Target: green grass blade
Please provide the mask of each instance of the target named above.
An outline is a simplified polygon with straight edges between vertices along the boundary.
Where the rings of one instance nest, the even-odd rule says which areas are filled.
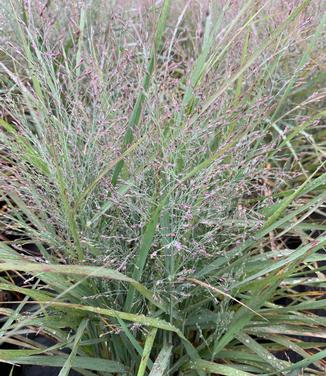
[[[284,267],[291,264],[300,259],[304,256],[323,248],[326,243],[326,236],[318,238],[311,243],[299,248],[291,253],[288,257],[274,263],[270,267],[263,269],[257,273],[236,284],[237,287],[247,284],[248,282],[256,280],[256,279],[265,275],[271,272]]]
[[[161,48],[162,40],[166,25],[167,19],[169,15],[170,6],[171,0],[164,0],[161,12],[158,20],[157,27],[154,39],[154,43],[150,54],[150,58],[145,75],[142,88],[138,96],[129,121],[127,130],[124,138],[123,145],[123,150],[127,148],[133,140],[133,131],[139,124],[141,118],[141,114],[143,110],[143,105],[146,97],[146,93],[148,92],[152,75],[154,71],[156,55]],[[124,164],[124,159],[121,159],[117,164],[113,173],[112,180],[112,184],[115,185],[119,176]]]
[[[313,355],[309,356],[309,357],[298,362],[297,362],[290,367],[287,368],[282,371],[286,372],[291,372],[295,370],[302,370],[310,365],[316,364],[315,363],[315,362],[320,360],[324,360],[326,356],[326,349],[322,350]]]
[[[67,376],[69,373],[72,366],[73,361],[76,357],[79,345],[80,342],[85,330],[86,330],[89,320],[88,319],[84,319],[80,324],[77,330],[74,341],[71,351],[62,368],[58,376]]]
[[[80,312],[88,312],[93,313],[97,315],[101,315],[116,318],[132,322],[146,326],[174,332],[181,338],[185,338],[184,337],[180,330],[174,326],[163,320],[139,314],[134,314],[115,310],[83,305],[79,304],[74,304],[52,301],[42,302],[44,304],[55,307],[61,308],[65,308],[73,311]]]
[[[61,355],[39,356],[31,355],[36,352],[32,350],[4,350],[0,349],[0,359],[4,361],[10,361],[17,364],[34,365],[53,367],[62,367],[68,359],[68,355]],[[121,364],[115,361],[108,360],[99,358],[76,356],[72,360],[71,364],[73,368],[83,369],[101,372],[123,373],[123,374],[127,371]],[[30,356],[26,356],[27,354],[31,354]]]
[[[117,321],[118,321],[124,333],[131,343],[136,351],[141,357],[143,353],[143,349],[142,347],[137,340],[128,327],[123,320],[122,321],[120,317],[117,317]]]
[[[272,224],[278,219],[289,205],[303,192],[310,188],[311,184],[310,183],[314,175],[321,169],[323,165],[321,165],[309,178],[305,180],[303,184],[294,191],[290,196],[283,199],[279,206],[266,222],[264,227],[268,227]],[[316,181],[312,181],[312,182],[315,186]]]
[[[13,284],[4,283],[0,283],[0,290],[5,291],[14,291],[25,295],[30,297],[35,300],[40,301],[47,301],[53,297],[50,293],[46,293],[38,290],[37,289],[25,288],[17,286]]]
[[[161,309],[165,310],[164,306],[154,298],[152,293],[137,281],[114,270],[103,267],[82,266],[74,265],[63,265],[47,264],[23,262],[8,262],[4,261],[0,263],[0,270],[4,271],[9,270],[17,270],[32,273],[45,273],[46,276],[48,273],[68,275],[76,275],[90,277],[96,277],[130,283],[136,290],[148,299],[155,305]],[[1,256],[1,250],[0,252],[0,258]]]
[[[138,371],[137,376],[144,376],[146,371],[146,369],[150,355],[154,342],[157,332],[157,328],[153,328],[148,334],[146,337],[146,339],[142,356]]]
[[[84,7],[81,11],[80,15],[79,30],[78,43],[78,47],[76,55],[76,59],[75,63],[76,69],[76,75],[77,79],[79,78],[81,70],[81,66],[82,60],[81,58],[82,54],[83,42],[85,25],[86,21],[86,13]]]
[[[204,360],[200,359],[202,360],[198,360],[192,364],[190,368],[193,369],[204,371],[208,373],[212,373],[221,375],[230,376],[252,376],[255,374],[245,372],[233,367]]]
[[[285,368],[285,364],[277,358],[262,345],[260,344],[251,337],[248,335],[244,333],[238,333],[235,337],[247,347],[254,352],[260,357],[267,363],[271,365],[275,370],[276,371],[280,371],[284,369]]]
[[[151,371],[149,375],[150,376],[164,376],[166,371],[169,367],[169,363],[173,347],[171,346],[164,346],[159,353],[154,363]]]
[[[151,248],[155,233],[156,228],[159,220],[162,208],[164,206],[166,199],[163,199],[159,206],[155,209],[154,209],[146,226],[140,243],[139,250],[133,271],[132,278],[137,281],[140,281],[146,262],[149,252]],[[135,289],[133,287],[129,288],[129,289],[124,308],[126,311],[130,311],[134,300]]]

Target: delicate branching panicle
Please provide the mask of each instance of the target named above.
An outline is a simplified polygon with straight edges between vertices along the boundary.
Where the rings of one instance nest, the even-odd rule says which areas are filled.
[[[3,2],[0,12],[0,204],[0,290],[0,313],[3,317],[0,338],[0,360],[12,364],[35,364],[61,368],[60,376],[76,368],[82,375],[191,375],[324,374],[324,337],[325,187],[325,120],[326,76],[325,69],[326,5],[323,0],[175,1],[29,0]],[[44,347],[39,337],[50,340]],[[18,347],[7,351],[7,344]]]

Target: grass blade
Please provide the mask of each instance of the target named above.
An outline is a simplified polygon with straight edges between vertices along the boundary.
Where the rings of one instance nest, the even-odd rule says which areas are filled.
[[[4,262],[0,262],[0,271],[12,270],[23,271],[31,273],[47,273],[82,276],[93,277],[98,277],[113,280],[130,283],[134,288],[148,299],[155,305],[164,309],[161,303],[153,298],[153,294],[141,284],[133,279],[124,275],[121,273],[114,270],[103,267],[82,266],[74,265],[65,265],[45,264],[37,263],[2,261]]]
[[[133,140],[133,131],[139,124],[141,118],[141,114],[143,110],[143,106],[145,99],[147,91],[148,92],[152,75],[154,71],[155,65],[156,54],[160,49],[162,43],[162,39],[166,24],[169,13],[171,0],[164,0],[162,8],[157,24],[157,28],[152,49],[151,48],[150,58],[145,75],[141,91],[138,96],[129,121],[128,128],[125,135],[123,145],[123,151]],[[112,184],[115,185],[119,176],[124,164],[124,160],[122,158],[117,164],[113,173],[112,180]]]
[[[173,347],[171,346],[166,346],[161,349],[161,350],[154,363],[151,371],[149,375],[150,376],[164,376],[166,371],[169,366],[169,363]]]
[[[204,360],[199,360],[194,363],[190,367],[197,370],[201,370],[210,373],[215,373],[220,375],[231,376],[252,376],[255,374],[248,373],[235,368],[230,366],[219,364]]]
[[[275,357],[272,353],[265,349],[265,347],[261,345],[256,341],[248,335],[244,333],[238,333],[236,336],[237,339],[263,359],[264,359],[265,362],[270,364],[275,370],[276,371],[282,371],[285,367],[286,363],[281,361]]]
[[[20,364],[32,365],[36,364],[40,366],[57,367],[62,367],[68,359],[68,355],[64,355],[38,356],[34,355],[28,356],[24,356],[21,350],[4,350],[0,349],[0,359],[4,361],[12,361],[13,363]],[[72,359],[71,366],[74,368],[83,369],[101,372],[123,373],[123,374],[127,371],[121,364],[117,362],[99,358],[77,356]],[[32,354],[32,352],[24,349],[24,353]]]
[[[76,357],[76,356],[80,342],[85,330],[86,330],[89,320],[88,319],[84,319],[80,324],[77,330],[74,341],[71,351],[62,368],[58,376],[67,376],[69,373],[72,366],[73,361]]]
[[[138,371],[137,376],[144,376],[150,355],[154,342],[157,332],[157,328],[153,328],[148,334],[146,338],[146,339],[142,356]]]

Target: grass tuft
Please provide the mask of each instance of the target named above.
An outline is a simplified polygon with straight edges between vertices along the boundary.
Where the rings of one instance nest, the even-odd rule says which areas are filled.
[[[65,376],[73,369],[84,375],[188,375],[325,375],[325,191],[326,181],[325,158],[326,80],[324,51],[326,32],[325,4],[323,0],[229,1],[143,1],[131,2],[94,0],[88,1],[8,1],[0,10],[1,37],[0,56],[0,205],[0,280],[1,300],[0,361],[14,366],[34,364],[60,368],[59,376]]]

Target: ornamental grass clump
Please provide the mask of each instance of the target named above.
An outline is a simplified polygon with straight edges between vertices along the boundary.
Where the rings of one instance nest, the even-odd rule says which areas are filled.
[[[40,365],[60,368],[60,376],[68,375],[73,368],[83,375],[272,375],[323,375],[325,370],[324,321],[324,246],[326,242],[323,206],[325,199],[325,59],[322,49],[325,33],[325,15],[325,4],[317,0],[170,2],[108,2],[97,0],[70,3],[44,0],[6,3],[0,13],[3,35],[0,53],[1,203],[0,288],[11,297],[0,309],[3,324],[0,331],[0,360],[13,365]],[[47,346],[38,338],[48,338]]]

